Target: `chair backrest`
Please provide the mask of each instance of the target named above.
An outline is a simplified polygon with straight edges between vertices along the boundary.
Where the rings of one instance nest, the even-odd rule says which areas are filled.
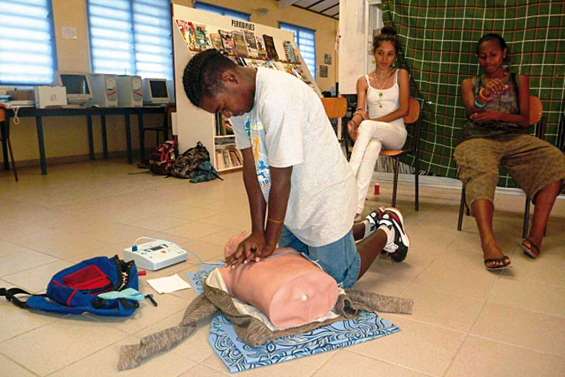
[[[404,116],[404,123],[407,124],[412,124],[416,123],[419,118],[420,114],[420,103],[415,98],[411,97],[410,96],[409,103],[409,107],[408,112],[409,113]]]
[[[345,97],[323,97],[321,99],[328,118],[332,119],[341,118],[345,116],[347,112],[347,101]]]
[[[536,96],[530,95],[529,98],[529,121],[530,125],[533,125],[539,123],[542,117],[543,113],[543,105],[540,99]]]
[[[5,110],[5,106],[2,104],[0,104],[0,123],[5,121],[6,117]]]

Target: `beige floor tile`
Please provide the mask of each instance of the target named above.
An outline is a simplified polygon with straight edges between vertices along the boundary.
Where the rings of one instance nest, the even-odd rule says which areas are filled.
[[[341,377],[345,376],[352,377],[380,376],[395,377],[422,377],[428,375],[412,371],[404,368],[350,352],[346,351],[342,351],[338,353],[326,363],[312,376],[317,377]]]
[[[558,200],[552,214],[541,257],[534,261],[525,258],[519,248],[524,196],[497,192],[494,225],[499,243],[512,259],[513,269],[506,274],[492,274],[484,270],[477,228],[472,217],[466,217],[462,233],[456,230],[460,188],[421,186],[421,210],[416,212],[413,206],[413,184],[401,182],[399,186],[399,202],[411,241],[410,253],[405,263],[396,264],[384,258],[377,260],[357,286],[383,294],[415,298],[415,312],[413,316],[384,314],[402,328],[401,332],[360,346],[259,369],[243,374],[285,376],[346,375],[370,371],[364,375],[441,375],[451,363],[447,376],[500,376],[538,373],[542,377],[562,374],[561,351],[565,345],[562,291],[565,286],[565,200]],[[0,171],[1,231],[0,238],[0,271],[5,270],[0,286],[14,285],[36,292],[43,292],[54,273],[78,261],[99,255],[118,255],[140,235],[173,241],[207,261],[222,260],[225,240],[249,226],[249,209],[240,172],[222,175],[225,180],[199,184],[142,174],[135,166],[114,159],[110,160],[51,166],[49,176],[42,176],[37,168],[22,169],[20,182],[16,183],[11,175]],[[138,342],[138,337],[177,322],[196,293],[190,289],[163,296],[155,295],[160,305],[156,308],[146,302],[133,319],[112,320],[91,316],[65,318],[26,312],[0,299],[0,318],[8,317],[9,328],[0,326],[0,351],[17,352],[21,360],[11,360],[0,354],[0,375],[28,377],[47,357],[44,369],[56,371],[56,376],[115,375],[118,345]],[[139,368],[117,375],[154,376],[216,376],[229,374],[207,343],[208,329],[205,325],[193,337],[170,352],[153,359]],[[188,261],[141,277],[142,291],[152,293],[145,279],[176,274],[187,280],[186,272],[198,269],[197,258],[190,256]],[[392,184],[383,180],[380,195],[368,201],[365,209],[390,205]],[[69,354],[50,357],[54,351],[45,342],[55,325],[59,326],[55,339],[62,338],[55,344]],[[105,343],[93,327],[128,338]],[[463,347],[458,347],[474,319],[475,324]],[[488,299],[484,309],[477,317],[477,307]],[[19,270],[18,263],[29,266],[30,270]],[[188,224],[200,224],[189,229],[181,229]]]
[[[485,301],[473,298],[445,293],[437,290],[428,286],[420,286],[416,283],[412,283],[406,288],[403,295],[414,299],[414,312],[409,318],[415,320],[449,328],[463,332],[467,332],[479,316]]]
[[[203,238],[206,236],[223,230],[222,226],[200,222],[187,222],[185,224],[165,230],[165,233],[175,235],[194,240]]]
[[[464,339],[464,333],[459,332],[394,316],[382,315],[386,318],[394,318],[393,322],[401,328],[400,332],[395,334],[350,347],[348,350],[365,356],[434,376],[442,376],[447,369],[450,363]]]
[[[2,318],[0,322],[0,342],[4,341],[44,325],[60,317],[41,314],[22,309],[3,299],[0,302],[0,310]],[[15,286],[7,281],[0,280],[0,287],[5,288],[11,288]]]
[[[565,271],[565,240],[562,240],[559,249],[555,248],[551,248],[546,252],[545,250],[538,259],[533,260],[518,252],[512,260],[513,270],[514,274],[506,278],[512,280],[523,281],[527,282],[532,281],[565,287],[565,274],[562,272]]]
[[[291,377],[300,376],[305,377],[312,376],[316,370],[317,370],[329,360],[333,357],[336,352],[326,352],[320,354],[293,360],[288,362],[278,363],[274,365],[266,366],[238,373],[237,376],[248,377],[257,377],[261,376],[278,377]],[[214,353],[202,363],[202,364],[220,372],[229,373],[223,362]]]
[[[497,275],[487,272],[482,265],[482,259],[478,258],[469,258],[465,252],[456,254],[436,259],[432,265],[414,280],[417,285],[424,285],[433,287],[439,291],[459,296],[475,298],[480,300],[486,298],[496,279]]]
[[[558,355],[565,356],[565,318],[532,312],[519,308],[503,305],[499,305],[490,303],[486,304],[477,321],[470,332],[470,334],[484,337],[500,342],[507,343],[535,350],[540,352]]]
[[[118,363],[120,346],[124,345],[137,343],[139,339],[135,337],[128,337],[117,343],[110,345],[99,351],[50,375],[49,377],[98,377],[102,376],[107,377],[126,377],[130,376],[141,377],[175,377],[184,372],[194,367],[197,364],[183,357],[179,357],[178,353],[174,352],[169,352],[150,359],[136,368],[119,372],[117,368]]]
[[[36,375],[3,355],[0,355],[0,375],[8,377],[35,377]]]
[[[122,332],[94,321],[76,320],[69,318],[58,320],[9,340],[0,344],[0,352],[38,374],[44,376],[81,359],[88,355],[109,345],[127,336]]]
[[[224,377],[232,374],[225,372],[225,373],[212,369],[207,366],[201,364],[196,366],[184,373],[178,377]]]
[[[448,377],[471,377],[482,376],[495,377],[518,376],[555,377],[561,377],[565,375],[565,359],[554,356],[531,351],[531,350],[491,341],[471,336],[469,336],[465,341],[459,352],[445,376]]]
[[[385,295],[398,296],[404,296],[404,292],[409,283],[409,279],[401,280],[392,276],[381,273],[379,273],[379,268],[377,267],[366,272],[354,286],[355,289],[365,290]],[[409,291],[405,297],[411,297]]]
[[[65,261],[57,260],[56,261],[24,271],[13,274],[3,276],[2,279],[7,281],[17,287],[24,289],[31,293],[45,293],[47,286],[53,275],[63,269],[71,266],[71,264]]]
[[[28,249],[18,245],[3,241],[0,241],[0,276],[17,273],[18,272],[27,270],[56,261],[58,260],[51,256]]]
[[[540,312],[551,315],[561,316],[565,317],[565,287],[555,286],[533,281],[516,281],[505,278],[501,278],[496,281],[489,295],[488,300],[491,303],[508,305],[536,312]]]

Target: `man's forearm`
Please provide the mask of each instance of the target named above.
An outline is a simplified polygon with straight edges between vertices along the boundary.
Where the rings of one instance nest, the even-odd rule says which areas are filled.
[[[274,248],[278,242],[284,225],[284,221],[290,193],[291,185],[292,166],[286,168],[271,168],[271,187],[269,195],[268,213],[265,234],[266,245]]]
[[[252,232],[264,232],[265,222],[266,203],[264,198],[257,178],[254,159],[251,150],[241,150],[244,158],[243,171],[243,178],[248,198],[251,220]]]

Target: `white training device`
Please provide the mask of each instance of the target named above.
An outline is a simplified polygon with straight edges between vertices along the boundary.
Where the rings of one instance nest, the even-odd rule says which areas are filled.
[[[133,260],[138,268],[140,268],[152,271],[157,270],[179,263],[186,261],[188,253],[173,242],[162,240],[143,237],[143,239],[150,240],[150,241],[138,244],[137,241],[131,247],[124,249],[124,257],[125,261],[129,261]]]

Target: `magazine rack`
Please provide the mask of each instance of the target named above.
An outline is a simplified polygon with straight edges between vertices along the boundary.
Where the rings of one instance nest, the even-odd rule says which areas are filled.
[[[208,113],[192,105],[184,92],[182,80],[184,68],[190,59],[200,51],[212,48],[220,49],[227,54],[238,64],[253,67],[264,66],[289,72],[300,78],[309,85],[321,96],[319,89],[294,42],[294,34],[290,31],[239,20],[192,8],[179,5],[173,5],[173,31],[175,74],[175,87],[177,110],[177,130],[180,152],[195,145],[199,141],[209,150],[214,168],[222,172],[241,168],[242,157],[235,147],[235,139],[229,125],[229,119],[225,119],[221,116]]]

